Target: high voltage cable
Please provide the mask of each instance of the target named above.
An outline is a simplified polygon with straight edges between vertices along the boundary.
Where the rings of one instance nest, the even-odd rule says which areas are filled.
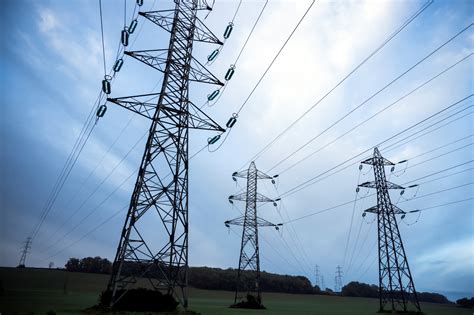
[[[304,186],[297,189],[288,194],[287,196],[291,195],[309,187],[344,170],[360,162],[358,160],[353,163],[347,165],[338,170],[335,170],[334,172],[327,175],[325,177],[319,178],[320,177],[342,165],[355,158],[355,157],[342,163],[326,172],[323,173],[317,176],[317,178],[313,178],[313,180],[318,179],[304,185]],[[469,115],[473,114],[473,112],[470,112],[462,116],[452,120],[447,123],[430,130],[423,134],[418,137],[409,140],[403,143],[396,147],[398,147],[415,140],[422,136],[423,136],[435,131]],[[434,125],[438,124],[440,122],[437,122],[423,129],[424,130],[430,128]],[[393,149],[387,150],[386,151],[384,147],[383,151],[387,152]],[[404,140],[412,136],[412,135],[403,139]],[[371,150],[370,148],[367,152]],[[449,118],[452,116],[448,117]]]
[[[312,0],[312,2],[307,9],[303,15],[300,19],[297,24],[288,37],[273,59],[270,63],[253,88],[236,113],[238,115],[242,110],[249,100],[265,76],[285,47],[291,38],[298,28],[301,23],[307,15],[310,10],[314,4],[316,0]]]
[[[105,76],[107,71],[106,68],[105,48],[104,38],[103,19],[102,8],[102,4],[101,0],[99,0],[99,8],[100,16],[101,34],[102,46],[103,58],[104,76]]]
[[[106,176],[95,188],[79,206],[68,217],[56,230],[50,237],[49,239],[53,238],[57,233],[60,230],[72,219],[95,194],[99,189],[110,177],[134,150],[137,146],[144,138],[147,135],[145,134],[141,136],[129,150],[113,168],[109,172]]]
[[[297,221],[319,214],[323,213],[342,207],[353,203],[355,201],[351,200],[350,200],[343,203],[333,206],[317,211],[298,217],[282,223],[285,224],[291,223]],[[448,170],[470,163],[474,162],[474,160],[470,160],[472,161],[465,162],[449,168],[436,172],[430,174],[423,177],[421,178],[425,178],[429,176],[433,176]],[[375,195],[375,193],[373,194],[367,195],[363,197],[361,197],[357,200],[362,200],[370,197]],[[409,181],[401,185],[403,185],[408,184],[413,182],[414,181]],[[437,180],[442,179],[446,177],[449,177],[447,176],[449,175],[438,178]]]
[[[68,235],[80,225],[97,210],[98,210],[101,205],[102,205],[114,195],[131,177],[137,173],[136,171],[132,171],[126,178],[103,200],[87,214],[87,216],[82,219],[79,223],[74,226],[72,230],[69,230],[66,234],[62,236],[59,240],[63,239]],[[204,150],[207,146],[204,146],[192,155],[189,159],[190,160]],[[59,241],[57,241],[57,242],[51,245],[46,249],[43,252],[47,250],[53,246],[59,243]],[[167,175],[168,177],[171,173]],[[98,189],[96,186],[96,190]]]
[[[472,200],[474,200],[474,197],[470,197],[470,198],[453,201],[446,203],[433,206],[422,208],[417,211],[423,211],[428,210],[445,206],[455,204],[464,202]]]
[[[49,256],[42,260],[46,260],[56,256],[65,250],[76,244],[82,240],[86,237],[94,232],[111,220],[121,213],[125,210],[126,210],[128,206],[124,206],[126,207],[122,207],[119,211],[117,211],[103,221],[85,234],[81,237],[67,246],[58,251],[54,254]]]
[[[246,46],[253,33],[255,28],[259,21],[267,5],[269,0],[266,0],[266,1],[259,14],[254,24],[241,49],[236,59],[233,64],[235,65],[238,61]]]
[[[100,92],[87,117],[71,151],[49,196],[41,212],[39,220],[35,226],[32,233],[32,239],[37,235],[48,214],[51,210],[68,177],[78,158],[89,138],[95,126],[97,121],[94,117],[94,113],[100,103],[104,99],[104,94],[101,89]],[[119,42],[119,49],[117,52],[117,59],[120,52],[120,40]],[[103,30],[102,19],[102,13],[101,16],[101,31]],[[114,71],[113,78],[117,75]],[[134,13],[136,10],[137,5],[136,3]],[[101,12],[101,1],[100,4],[99,2]],[[105,44],[104,46],[104,53],[105,51]]]
[[[429,116],[418,122],[403,130],[371,147],[350,158],[343,162],[321,173],[320,174],[309,179],[300,184],[299,184],[283,193],[280,197],[283,197],[293,193],[293,192],[306,185],[310,183],[316,179],[345,164],[350,161],[367,153],[372,150],[373,147],[377,147],[391,140],[408,131],[438,115],[446,111],[460,103],[472,97],[474,94],[470,94],[470,95],[464,98]],[[441,121],[447,120],[446,118]]]
[[[453,152],[464,149],[465,148],[473,145],[474,143],[470,143],[468,144],[463,146],[447,152],[437,156],[421,162],[411,165],[406,168],[409,168],[414,167],[421,164],[432,160],[446,155]]]
[[[397,104],[401,101],[414,93],[434,80],[441,76],[454,67],[464,61],[471,57],[474,53],[471,53],[465,57],[455,63],[416,87],[396,100],[377,112],[342,134],[334,139],[330,141],[321,147],[302,158],[289,166],[279,173],[280,175],[286,172],[314,155],[334,143],[338,140],[350,133],[364,124],[393,106]],[[275,164],[268,170],[271,171],[287,160],[302,149],[308,145],[317,138],[336,125],[340,121],[346,117],[357,108],[356,108],[340,119],[334,123],[329,127],[312,139]]]
[[[352,70],[341,80],[315,103],[280,133],[268,144],[256,154],[245,163],[240,169],[244,168],[248,163],[255,160],[276,142],[282,136],[287,132],[318,105],[338,87],[345,81],[363,65],[371,58],[376,54],[397,35],[417,17],[433,3],[433,0],[431,0],[426,3],[413,15],[406,21],[393,33],[386,39],[367,57]]]
[[[312,138],[293,152],[281,160],[275,165],[272,168],[272,169],[284,162],[298,152],[331,129],[335,126],[360,108],[378,95],[412,70],[425,61],[441,49],[460,35],[469,28],[472,24],[465,28],[447,41],[438,47],[405,71],[396,77],[361,103],[352,109],[347,113],[330,125],[325,129]],[[472,52],[471,54],[461,60],[462,61],[468,57],[472,56]],[[451,68],[450,66],[446,71]],[[427,83],[431,81],[429,80]]]
[[[298,22],[290,34],[287,38],[282,46],[268,66],[255,85],[249,94],[236,113],[234,113],[235,117],[238,117],[240,113],[251,97],[267,73],[273,65],[276,60],[291,38],[314,4],[316,0],[312,0],[312,2]],[[231,132],[233,128],[227,127],[226,130],[228,130],[224,138],[219,145],[215,149],[211,150],[209,148],[209,152],[214,152],[218,150],[225,143]],[[260,13],[252,29],[250,34],[245,43],[246,44],[248,40],[263,12],[267,4],[266,2]],[[222,92],[216,101],[217,102],[222,95]],[[227,85],[228,80],[223,88],[225,89]],[[240,51],[238,58],[239,58],[242,51]],[[205,103],[200,107],[202,108],[206,103]]]

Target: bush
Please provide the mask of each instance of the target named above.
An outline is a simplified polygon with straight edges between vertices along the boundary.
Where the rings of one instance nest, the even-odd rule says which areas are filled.
[[[253,295],[249,294],[247,294],[246,299],[238,303],[231,305],[230,308],[235,308],[254,309],[267,309],[261,304],[261,300]]]
[[[121,290],[116,290],[116,295],[121,295],[125,292],[125,294],[117,301],[111,309],[115,311],[137,311],[135,312],[146,311],[160,312],[169,311],[175,311],[179,303],[174,298],[174,297],[168,294],[163,294],[159,291],[141,288],[136,289],[131,289],[127,291]],[[103,308],[107,308],[109,307],[113,291],[107,290],[100,295],[99,302],[99,307]]]
[[[463,298],[456,301],[456,304],[460,306],[460,307],[469,308],[474,308],[474,297],[469,298],[465,297],[467,298]]]

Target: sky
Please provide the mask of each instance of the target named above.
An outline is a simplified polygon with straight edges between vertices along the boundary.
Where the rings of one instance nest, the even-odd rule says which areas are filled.
[[[336,88],[332,89],[427,2],[423,1],[317,1],[248,100],[228,136],[190,160],[189,179],[189,262],[190,266],[238,267],[241,227],[225,228],[224,221],[239,216],[245,204],[230,204],[226,198],[247,185],[243,179],[233,182],[231,173],[247,168],[253,157],[258,169],[270,175],[280,174],[276,183],[259,182],[258,191],[272,199],[284,194],[277,208],[268,203],[257,208],[259,216],[275,223],[286,222],[280,231],[268,227],[259,229],[261,270],[282,274],[303,275],[315,283],[314,269],[317,264],[326,286],[333,289],[336,266],[341,265],[344,272],[343,283],[354,281],[377,283],[376,226],[373,215],[362,216],[363,211],[377,203],[372,190],[361,188],[357,197],[368,197],[354,202],[357,184],[373,180],[373,171],[367,164],[359,171],[359,162],[370,156],[370,151],[353,160],[354,164],[292,193],[284,193],[391,137],[380,149],[383,156],[397,164],[393,172],[387,167],[387,179],[401,185],[421,184],[416,188],[390,192],[393,203],[405,210],[428,209],[397,220],[416,287],[419,291],[440,291],[452,299],[474,294],[474,210],[473,195],[473,118],[472,114],[474,30],[472,26],[433,54],[429,54],[473,22],[473,1],[435,1]],[[17,1],[2,1],[1,21],[4,32],[0,54],[1,111],[0,120],[0,266],[17,266],[23,243],[38,222],[42,210],[81,129],[97,99],[104,74],[98,1]],[[51,261],[59,268],[71,257],[101,256],[113,260],[144,147],[149,121],[111,103],[104,117],[99,120],[34,241],[26,265],[46,268]],[[222,126],[243,104],[312,1],[269,1],[236,66],[236,71],[218,102],[202,108]],[[243,1],[234,21],[234,29],[215,62],[206,67],[223,81],[227,69],[236,59],[265,1]],[[122,70],[112,83],[112,97],[150,93],[160,89],[162,74],[132,58],[126,58]],[[124,22],[124,7],[111,0],[102,0],[106,68],[112,68]],[[128,50],[167,48],[169,35],[140,16]],[[202,11],[199,18],[220,38],[235,12],[238,2],[217,0],[207,19]],[[216,87],[206,84],[190,83],[190,100],[201,105]],[[216,132],[191,130],[189,154],[199,151]],[[464,100],[436,118],[447,119],[443,125],[420,124],[403,135],[396,134],[460,100]],[[195,42],[193,56],[203,64],[216,45]],[[145,0],[142,11],[171,8],[171,2]],[[256,159],[255,155],[311,107],[308,113]],[[126,1],[125,21],[131,21],[135,1]],[[320,211],[347,202],[343,207]],[[414,135],[396,145],[396,141]],[[403,96],[423,84],[411,94]]]

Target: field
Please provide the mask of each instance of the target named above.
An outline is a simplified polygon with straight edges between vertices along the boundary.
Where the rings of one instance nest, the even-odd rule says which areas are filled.
[[[43,314],[51,310],[59,314],[79,314],[83,310],[96,304],[99,292],[105,288],[108,279],[107,275],[72,273],[60,270],[34,269],[21,269],[0,267],[0,288],[3,287],[4,292],[0,294],[0,314]],[[263,311],[241,310],[227,308],[233,298],[233,292],[201,290],[190,288],[189,293],[189,309],[199,312],[204,315],[215,315],[228,314],[232,315],[249,314],[282,315],[286,314],[299,315],[351,314],[356,315],[376,314],[378,300],[374,299],[339,297],[269,293],[263,293],[263,300],[267,310]],[[423,303],[422,308],[427,315],[472,315],[472,310],[455,308],[454,306]]]

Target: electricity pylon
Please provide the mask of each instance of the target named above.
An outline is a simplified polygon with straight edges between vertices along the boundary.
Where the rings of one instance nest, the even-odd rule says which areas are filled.
[[[28,253],[31,248],[32,237],[27,237],[26,241],[24,242],[24,246],[22,250],[22,254],[19,262],[18,267],[25,267],[26,257]]]
[[[336,269],[335,282],[335,292],[341,292],[342,288],[342,268],[338,265]]]
[[[320,284],[321,286],[320,281],[319,267],[316,263],[315,268],[315,285],[319,287],[321,290]]]
[[[247,188],[246,192],[229,196],[229,200],[232,204],[234,200],[246,201],[245,215],[231,220],[225,221],[225,226],[236,225],[243,226],[239,264],[234,302],[235,305],[245,297],[238,294],[241,293],[255,294],[257,303],[262,305],[261,294],[261,289],[259,284],[260,278],[260,263],[259,256],[258,227],[263,227],[268,226],[275,227],[278,231],[280,224],[274,224],[257,216],[257,202],[273,202],[275,206],[279,199],[273,200],[257,192],[257,183],[259,179],[271,179],[273,183],[275,182],[272,176],[265,174],[257,169],[254,162],[251,163],[247,171],[237,172],[232,174],[234,180],[238,177],[247,179]],[[242,274],[246,272],[245,276]]]
[[[379,274],[379,292],[380,312],[388,311],[397,312],[409,312],[409,303],[414,306],[417,312],[421,312],[420,306],[401,237],[397,223],[396,214],[407,214],[402,210],[391,203],[389,189],[404,189],[403,187],[386,180],[385,171],[385,166],[395,164],[382,157],[377,147],[375,147],[373,157],[361,162],[364,164],[373,165],[375,181],[371,182],[366,182],[359,185],[361,187],[375,188],[377,192],[377,205],[370,208],[364,211],[363,216],[368,212],[377,214],[378,236]]]
[[[169,47],[165,49],[138,51],[127,51],[126,54],[158,70],[164,74],[160,93],[113,98],[107,100],[149,119],[151,123],[149,134],[114,261],[112,273],[108,286],[112,292],[111,307],[137,282],[138,277],[146,277],[153,288],[176,296],[184,307],[188,306],[185,289],[187,285],[188,257],[188,135],[189,128],[224,132],[224,130],[189,100],[189,81],[224,85],[192,56],[193,42],[198,41],[219,44],[223,44],[197,17],[197,11],[209,7],[196,0],[175,0],[175,9],[139,13],[142,16],[170,33]],[[179,287],[179,292],[175,292],[175,287]]]

